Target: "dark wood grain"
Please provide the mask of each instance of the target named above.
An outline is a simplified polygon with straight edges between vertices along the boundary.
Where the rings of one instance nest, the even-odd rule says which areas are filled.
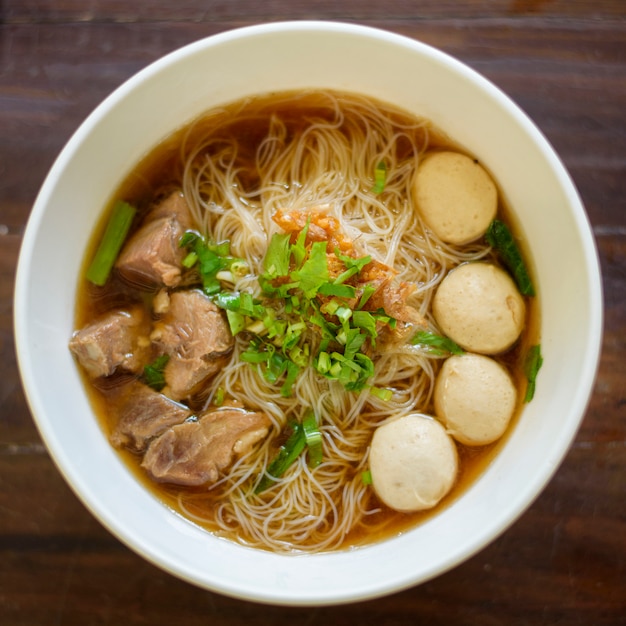
[[[0,624],[311,624],[371,624],[395,626],[419,624],[607,625],[626,625],[626,203],[626,4],[620,0],[363,0],[108,0],[3,0],[0,12]],[[351,21],[385,28],[436,46],[479,70],[522,106],[556,148],[580,191],[596,238],[603,275],[605,323],[602,357],[592,398],[576,438],[566,458],[542,494],[509,530],[470,560],[430,582],[380,600],[337,607],[308,609],[264,607],[203,591],[165,574],[126,548],[95,520],[68,488],[41,443],[20,385],[13,340],[12,297],[16,264],[23,231],[39,187],[58,152],[87,115],[109,93],[138,70],[169,51],[200,38],[238,26],[281,19],[326,19]]]

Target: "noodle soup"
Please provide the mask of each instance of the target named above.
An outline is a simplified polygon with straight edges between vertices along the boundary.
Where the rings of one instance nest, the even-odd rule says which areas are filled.
[[[316,552],[357,546],[399,533],[440,510],[468,489],[493,457],[522,410],[528,384],[524,364],[530,348],[538,342],[538,304],[532,295],[520,295],[522,319],[513,341],[501,349],[483,351],[451,341],[432,305],[440,286],[457,268],[480,265],[505,273],[502,258],[483,234],[463,243],[451,243],[437,235],[417,205],[416,174],[431,155],[455,153],[476,161],[432,124],[369,98],[325,91],[274,94],[239,102],[209,113],[166,140],[139,164],[114,195],[137,211],[115,266],[100,286],[87,279],[80,284],[72,349],[85,369],[85,384],[107,435],[142,482],[177,512],[218,535],[258,548],[287,552]],[[452,468],[444,491],[424,505],[400,505],[382,488],[386,465],[375,471],[370,462],[374,434],[385,425],[410,417],[420,425],[441,425]],[[446,360],[476,352],[505,372],[515,391],[504,430],[488,440],[456,435],[444,401],[436,402],[438,381]],[[113,323],[112,312],[123,322],[112,333],[133,348],[106,355],[107,367],[94,366],[94,344],[78,345],[79,334],[106,317],[107,330]],[[153,255],[165,227],[178,247],[148,267],[144,257],[138,265],[133,252],[148,241]],[[173,320],[174,312],[192,292],[205,308],[199,323]],[[239,423],[226,454],[208,461],[203,446],[214,450],[226,440],[226,421]],[[496,219],[515,230],[514,218],[497,191]],[[211,352],[195,355],[197,329],[210,329]],[[102,225],[85,260],[87,276],[102,237]],[[424,476],[438,462],[425,459]],[[177,214],[182,202],[188,215]]]

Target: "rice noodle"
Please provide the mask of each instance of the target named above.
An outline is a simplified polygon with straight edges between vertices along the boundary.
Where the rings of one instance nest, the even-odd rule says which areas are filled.
[[[485,245],[475,245],[459,248],[442,243],[426,229],[411,205],[410,185],[419,160],[429,145],[429,124],[371,100],[332,92],[276,95],[264,102],[245,102],[234,112],[229,108],[204,118],[190,129],[181,149],[183,190],[199,229],[214,241],[230,240],[232,253],[247,260],[252,272],[235,286],[259,296],[258,276],[269,238],[278,228],[271,218],[277,210],[325,208],[338,219],[359,251],[395,268],[399,279],[417,284],[409,302],[435,327],[429,312],[434,289],[451,266],[486,255]],[[248,545],[278,551],[319,551],[343,547],[347,534],[367,527],[380,505],[360,476],[368,465],[368,447],[375,426],[399,414],[426,409],[430,403],[437,363],[409,343],[375,355],[375,386],[393,388],[393,398],[386,403],[365,392],[351,393],[309,368],[297,379],[292,397],[281,397],[278,387],[270,387],[254,367],[238,360],[245,343],[238,335],[231,360],[212,382],[213,389],[222,388],[227,396],[249,408],[266,412],[273,424],[272,433],[260,447],[240,460],[208,494],[181,492],[178,506],[190,517]],[[324,453],[322,465],[311,471],[302,455],[274,487],[254,496],[252,486],[270,462],[282,430],[289,418],[300,418],[307,408],[313,408],[320,419]],[[245,147],[238,134],[247,121],[266,120],[266,133],[257,141],[254,153]],[[383,194],[372,194],[374,169],[380,161],[386,162],[388,174]]]

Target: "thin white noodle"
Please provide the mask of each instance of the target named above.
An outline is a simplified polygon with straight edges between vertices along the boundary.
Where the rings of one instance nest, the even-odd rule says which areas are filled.
[[[236,286],[259,296],[258,276],[269,237],[279,229],[271,217],[278,210],[326,208],[339,220],[360,251],[396,269],[399,279],[417,285],[410,302],[436,331],[429,310],[434,290],[447,271],[461,262],[482,258],[489,250],[478,244],[461,249],[445,244],[428,231],[411,205],[412,177],[428,144],[431,130],[426,122],[403,115],[386,106],[358,96],[328,92],[278,95],[267,101],[242,103],[236,111],[227,108],[199,121],[189,132],[180,151],[184,163],[183,190],[200,230],[215,241],[230,240],[233,254],[245,258],[252,272]],[[355,530],[374,532],[379,526],[380,505],[360,476],[366,470],[371,436],[376,425],[399,414],[428,410],[438,364],[412,345],[396,345],[373,355],[375,366],[374,385],[394,390],[391,400],[384,402],[367,393],[348,393],[337,383],[318,376],[310,367],[297,379],[292,397],[282,398],[279,388],[268,385],[255,367],[238,360],[245,345],[239,337],[229,363],[213,379],[213,389],[222,388],[228,398],[268,415],[272,423],[271,434],[256,450],[236,462],[229,472],[205,494],[180,493],[179,508],[192,519],[251,546],[283,552],[311,552],[340,548]],[[323,438],[324,462],[311,471],[303,454],[276,484],[259,495],[253,489],[269,464],[290,419],[298,419],[310,407],[318,417]],[[239,131],[258,122],[267,125],[253,151],[241,145]],[[372,194],[376,164],[384,160],[388,171],[384,194]]]

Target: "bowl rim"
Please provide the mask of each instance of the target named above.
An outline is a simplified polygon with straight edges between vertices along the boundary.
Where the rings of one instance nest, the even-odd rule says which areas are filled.
[[[67,142],[52,166],[37,196],[25,230],[18,261],[14,297],[14,331],[18,366],[27,402],[38,430],[55,464],[73,491],[91,513],[121,542],[150,562],[188,582],[236,598],[271,604],[296,605],[329,605],[379,597],[425,582],[465,561],[493,541],[516,521],[533,502],[557,470],[575,436],[588,405],[598,369],[602,335],[603,313],[602,287],[598,254],[589,222],[573,182],[550,144],[534,124],[508,96],[486,78],[459,60],[446,53],[416,39],[374,27],[334,21],[303,20],[267,23],[236,28],[206,37],[185,45],[157,59],[129,78],[104,99],[80,125]],[[590,304],[590,328],[584,372],[581,383],[573,393],[578,398],[579,416],[571,420],[558,445],[554,446],[549,469],[528,484],[525,492],[519,494],[508,516],[492,526],[484,535],[468,542],[451,558],[438,563],[418,577],[405,575],[383,581],[375,580],[357,589],[327,589],[324,594],[302,589],[299,594],[242,587],[212,578],[199,580],[198,576],[162,553],[155,553],[149,542],[137,534],[129,533],[110,511],[103,509],[97,497],[90,493],[86,484],[69,469],[68,462],[52,423],[47,419],[45,402],[33,385],[32,356],[29,351],[29,329],[25,322],[28,305],[27,300],[33,247],[48,200],[56,184],[56,179],[72,159],[77,148],[106,114],[148,77],[200,50],[247,37],[280,33],[284,31],[345,33],[382,41],[426,55],[476,83],[515,115],[550,160],[567,195],[586,252],[585,263],[594,295]],[[272,555],[271,559],[294,559],[298,556]],[[380,544],[374,544],[373,550],[380,551]],[[326,561],[329,556],[324,554],[319,557]],[[330,552],[330,562],[336,559]]]

